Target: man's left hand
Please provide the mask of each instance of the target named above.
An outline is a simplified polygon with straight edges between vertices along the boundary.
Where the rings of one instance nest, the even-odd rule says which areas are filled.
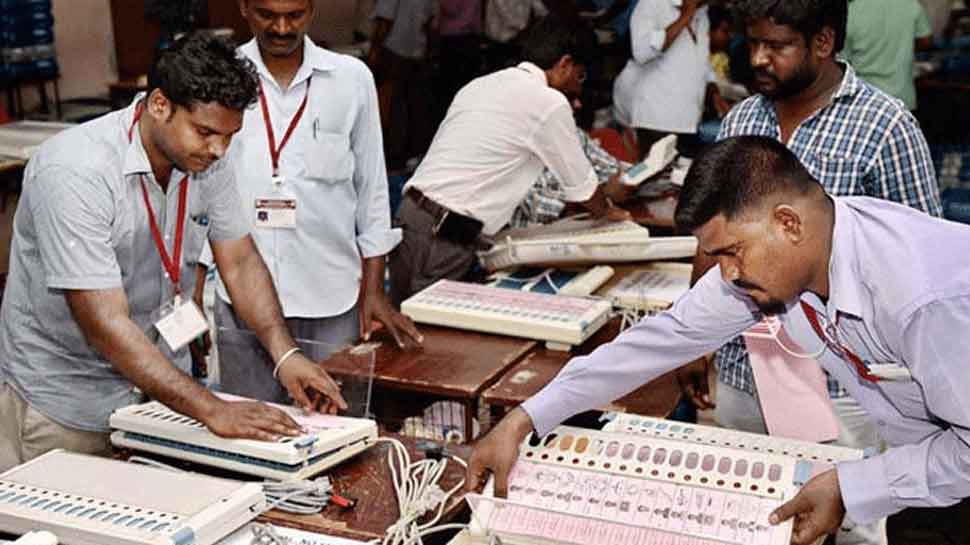
[[[837,472],[834,468],[813,478],[805,484],[794,498],[780,507],[771,514],[769,521],[776,525],[794,517],[794,523],[791,541],[792,545],[808,545],[814,543],[819,537],[837,530],[845,517],[845,509],[841,494]]]
[[[319,364],[315,363],[299,352],[291,356],[278,367],[278,379],[281,385],[286,389],[297,405],[308,411],[317,411],[331,414],[335,414],[338,410],[346,410],[348,406],[340,392],[339,386]]]
[[[373,320],[376,320],[383,324],[401,349],[419,347],[423,341],[423,337],[417,329],[411,319],[397,311],[392,307],[384,294],[380,293],[375,295],[369,294],[365,299],[361,316],[361,336],[365,341],[369,340],[372,329]]]

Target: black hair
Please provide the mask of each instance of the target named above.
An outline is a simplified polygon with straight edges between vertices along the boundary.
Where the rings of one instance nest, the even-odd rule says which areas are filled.
[[[157,88],[175,105],[190,109],[197,103],[217,103],[229,109],[240,111],[254,103],[258,95],[258,82],[255,68],[249,60],[239,56],[229,42],[205,32],[194,32],[178,40],[159,53],[149,73],[148,81],[149,93]]]
[[[719,26],[725,22],[733,25],[733,21],[732,14],[725,7],[718,5],[710,5],[708,8],[708,12],[709,26],[711,30],[716,30]]]
[[[792,152],[777,140],[762,136],[739,136],[723,140],[706,149],[696,158],[688,171],[675,213],[675,222],[680,232],[691,232],[721,213],[730,221],[747,209],[760,203],[764,197],[783,191],[807,194],[811,191],[820,191],[821,187]]]
[[[595,34],[591,26],[579,19],[551,14],[531,25],[523,34],[520,40],[522,60],[531,62],[545,70],[551,69],[564,55],[570,55],[576,63],[588,66],[596,60],[598,46]]]
[[[835,32],[835,53],[840,52],[844,48],[848,13],[848,0],[737,0],[733,5],[739,20],[745,27],[760,19],[767,18],[777,24],[791,27],[802,35],[807,43],[825,27],[830,27]]]

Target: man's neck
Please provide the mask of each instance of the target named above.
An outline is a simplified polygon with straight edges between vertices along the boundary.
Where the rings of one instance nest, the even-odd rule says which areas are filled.
[[[152,120],[144,115],[138,124],[138,133],[156,181],[164,192],[166,192],[174,165],[166,156],[162,150],[156,145],[151,135],[151,126]]]
[[[828,300],[830,296],[829,272],[831,267],[835,221],[835,204],[831,197],[827,197],[825,209],[820,219],[822,237],[819,241],[817,251],[821,257],[818,261],[813,274],[813,279],[807,290],[816,294],[824,301]]]
[[[291,54],[283,57],[265,54],[260,48],[260,54],[264,64],[281,90],[286,91],[289,87],[303,63],[305,44],[301,43],[299,47]]]
[[[843,70],[836,62],[832,61],[824,64],[817,78],[805,89],[799,93],[790,97],[775,101],[776,110],[781,118],[799,123],[821,108],[827,105],[841,84],[844,74]]]

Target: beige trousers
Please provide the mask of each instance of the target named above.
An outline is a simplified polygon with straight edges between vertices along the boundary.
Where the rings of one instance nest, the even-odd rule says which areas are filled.
[[[0,473],[43,454],[50,450],[58,448],[78,452],[107,456],[111,452],[109,434],[72,429],[55,422],[34,409],[8,384],[1,384],[0,389]]]

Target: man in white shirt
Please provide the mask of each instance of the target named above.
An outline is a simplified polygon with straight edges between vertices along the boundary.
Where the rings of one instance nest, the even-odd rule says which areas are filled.
[[[632,57],[614,83],[614,115],[621,124],[637,129],[638,144],[642,154],[646,154],[652,144],[667,134],[674,133],[687,136],[679,139],[681,144],[693,139],[702,116],[707,96],[711,97],[718,112],[722,115],[730,108],[716,92],[716,88],[711,84],[714,80],[709,61],[709,22],[705,0],[640,0],[631,16]]]
[[[411,321],[391,308],[383,291],[385,255],[400,242],[400,231],[391,228],[387,184],[375,88],[369,69],[355,58],[326,51],[304,36],[315,12],[312,0],[241,0],[240,9],[256,38],[238,49],[255,64],[260,82],[259,105],[246,111],[242,128],[230,151],[244,208],[254,227],[252,235],[271,272],[292,336],[334,346],[368,336],[374,319],[384,323],[401,347],[420,339]],[[254,338],[235,312],[224,285],[219,281],[215,315],[219,333],[221,387],[231,393],[273,401],[284,401],[286,394],[261,366],[246,365],[254,353],[251,343]],[[314,354],[317,358],[329,355],[324,347]]]
[[[403,241],[390,257],[392,297],[396,304],[441,278],[462,279],[474,268],[479,235],[493,236],[510,218],[546,165],[561,181],[564,200],[583,204],[595,215],[617,220],[630,218],[628,213],[613,206],[598,188],[597,178],[579,143],[571,104],[580,94],[585,76],[584,57],[595,50],[595,38],[587,27],[550,17],[538,22],[524,39],[522,64],[476,79],[464,87],[456,96],[425,158],[404,190],[405,195],[397,220],[403,230]]]

